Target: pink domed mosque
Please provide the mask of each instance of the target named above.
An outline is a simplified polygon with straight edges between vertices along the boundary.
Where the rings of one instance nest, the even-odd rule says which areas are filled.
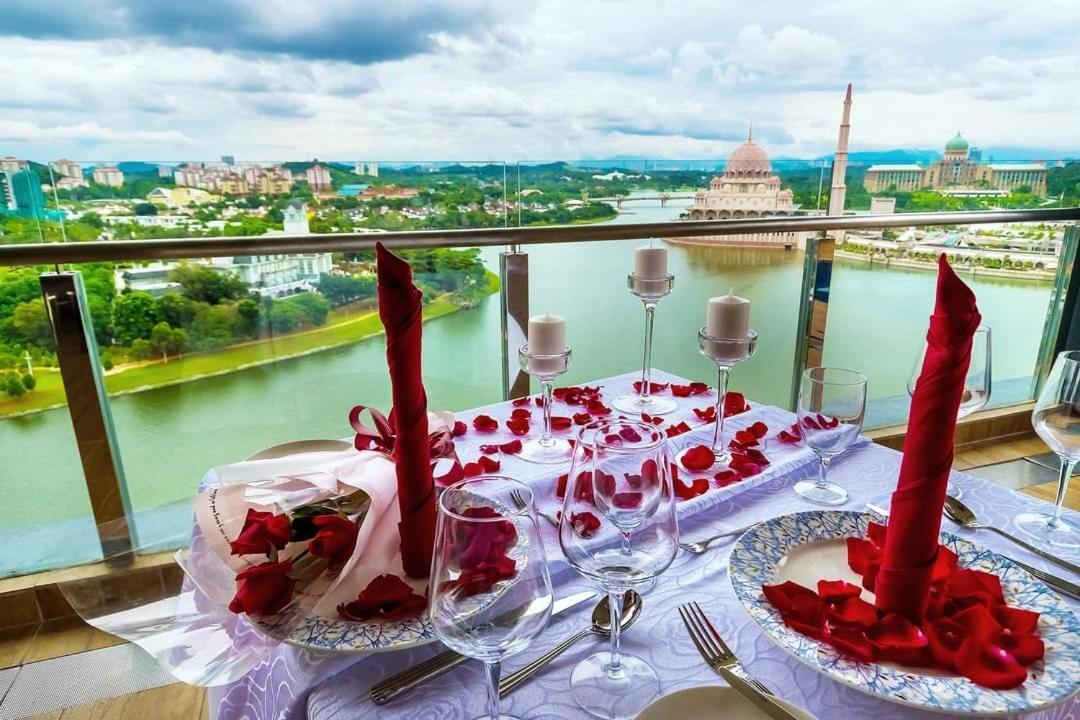
[[[795,215],[792,191],[782,190],[780,179],[772,170],[768,155],[764,149],[753,141],[751,131],[745,143],[734,150],[728,158],[723,175],[714,177],[711,182],[709,190],[698,191],[695,195],[693,206],[689,209],[689,219],[702,220],[749,218]]]

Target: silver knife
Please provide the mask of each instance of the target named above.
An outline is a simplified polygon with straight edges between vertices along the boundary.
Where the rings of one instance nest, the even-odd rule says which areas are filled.
[[[1080,599],[1080,585],[1042,570],[1012,557],[999,553],[997,553],[1059,592],[1075,599]],[[890,512],[883,507],[867,502],[866,507],[872,512],[887,519]]]
[[[378,683],[371,688],[370,695],[373,702],[378,705],[386,704],[403,693],[424,683],[467,661],[469,658],[451,650],[447,650],[400,672]],[[595,598],[597,594],[591,590],[571,595],[554,602],[551,615],[554,617]]]
[[[734,690],[760,710],[775,720],[799,720],[796,716],[777,703],[775,698],[766,696],[728,668],[718,666],[714,669],[722,675],[729,685]]]

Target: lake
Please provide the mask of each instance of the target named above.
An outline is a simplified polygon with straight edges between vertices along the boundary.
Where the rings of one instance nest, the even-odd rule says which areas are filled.
[[[141,546],[163,547],[179,545],[190,530],[189,500],[205,470],[278,443],[303,438],[348,436],[347,411],[357,403],[389,409],[390,394],[382,337],[348,346],[194,382],[113,398],[111,405]],[[696,330],[703,325],[706,298],[732,290],[752,301],[752,324],[760,337],[756,356],[734,369],[731,387],[760,402],[788,404],[803,256],[801,252],[753,248],[669,246],[669,267],[676,277],[675,291],[658,305],[653,365],[692,379],[715,382],[715,367],[697,352]],[[5,503],[0,513],[0,575],[94,559],[100,556],[67,409],[0,421],[0,452]],[[871,267],[858,262],[838,261],[833,276],[824,362],[859,370],[868,375],[873,403],[868,422],[903,419],[907,381],[932,307],[935,273],[920,270]],[[625,287],[637,240],[530,247],[530,310],[566,316],[574,364],[562,384],[580,383],[640,367],[643,309]],[[494,294],[474,309],[454,313],[424,325],[424,370],[431,408],[457,410],[501,399],[500,301]],[[994,329],[994,402],[1027,394],[1050,295],[1049,284],[981,277],[970,279],[986,322]],[[632,201],[612,223],[653,222],[674,219],[685,206]],[[491,269],[498,269],[498,249],[485,249],[482,254]]]

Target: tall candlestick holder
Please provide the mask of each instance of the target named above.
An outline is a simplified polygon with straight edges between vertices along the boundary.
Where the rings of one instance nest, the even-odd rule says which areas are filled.
[[[634,273],[629,273],[628,278],[628,289],[644,303],[645,315],[644,348],[640,390],[634,394],[623,395],[615,399],[612,404],[618,410],[626,413],[637,414],[663,415],[675,411],[679,405],[672,398],[653,396],[651,392],[651,358],[654,318],[656,308],[659,300],[671,293],[674,286],[674,276],[670,274],[657,278],[640,278]]]
[[[731,455],[724,442],[723,437],[724,409],[728,383],[730,373],[734,366],[752,357],[756,350],[758,336],[755,331],[749,329],[745,338],[719,338],[710,336],[704,328],[700,328],[698,335],[700,353],[714,362],[717,369],[717,396],[715,408],[716,419],[711,447],[715,460],[715,464],[728,464],[731,460]],[[688,449],[678,454],[677,459],[680,464]]]
[[[568,370],[572,351],[568,347],[560,354],[532,354],[527,343],[520,347],[519,352],[520,367],[529,375],[536,378],[541,383],[542,395],[543,428],[541,437],[524,440],[519,457],[530,462],[542,464],[556,464],[570,461],[572,448],[568,440],[553,437],[551,430],[551,410],[554,379]]]

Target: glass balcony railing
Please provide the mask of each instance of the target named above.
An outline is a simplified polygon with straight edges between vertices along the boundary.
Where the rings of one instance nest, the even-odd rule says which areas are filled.
[[[732,386],[760,402],[790,406],[795,372],[817,356],[826,364],[856,368],[870,375],[869,427],[904,422],[907,410],[906,386],[927,324],[934,280],[931,259],[944,250],[974,289],[994,337],[992,406],[1026,401],[1053,345],[1077,244],[1080,210],[1037,211],[1009,216],[936,214],[904,221],[886,216],[836,218],[794,217],[786,225],[679,222],[693,202],[694,176],[665,177],[657,187],[633,188],[633,180],[536,163],[432,163],[381,167],[379,176],[334,177],[331,189],[299,188],[291,196],[249,193],[203,201],[171,195],[176,185],[163,178],[169,201],[82,197],[73,191],[49,199],[65,216],[22,219],[0,238],[0,452],[6,459],[0,474],[7,499],[0,520],[0,549],[0,576],[100,560],[93,485],[86,478],[38,277],[58,269],[81,273],[116,442],[120,490],[127,502],[134,548],[144,552],[180,546],[190,534],[190,499],[206,470],[289,440],[348,437],[347,411],[357,402],[389,410],[390,393],[372,273],[372,240],[380,238],[410,259],[425,297],[424,370],[430,408],[459,410],[496,401],[526,387],[514,373],[516,348],[503,342],[506,314],[550,312],[566,316],[575,359],[563,383],[574,384],[640,368],[642,305],[625,289],[634,247],[654,239],[666,239],[676,290],[658,305],[653,366],[696,380],[714,382],[714,366],[695,351],[707,297],[732,291],[751,300],[759,344],[756,356],[733,371]],[[521,276],[499,272],[506,251],[527,254],[528,293],[521,293]],[[40,250],[15,244],[68,239]],[[225,236],[204,252],[196,239]],[[81,245],[104,235],[109,245]],[[844,225],[843,237],[822,230]]]

